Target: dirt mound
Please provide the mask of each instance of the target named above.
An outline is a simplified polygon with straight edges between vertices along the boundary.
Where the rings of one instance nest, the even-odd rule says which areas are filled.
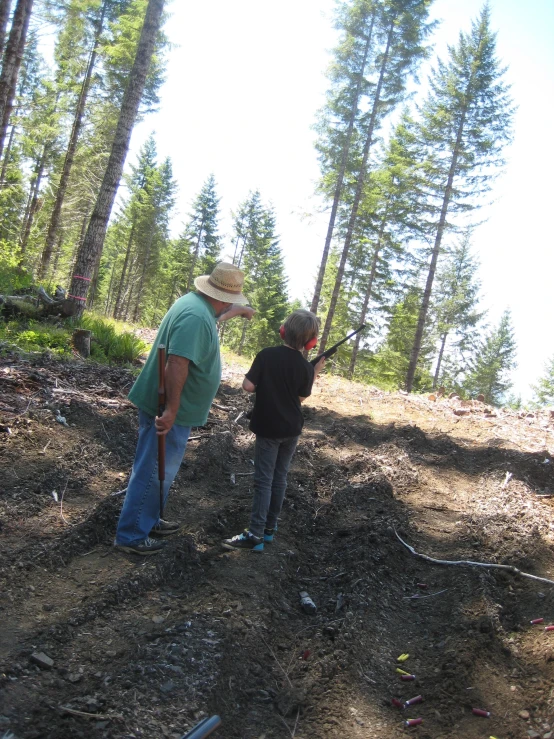
[[[427,739],[549,737],[554,730],[554,633],[543,628],[554,621],[554,585],[497,569],[432,564],[416,557],[399,542],[395,531],[418,552],[437,559],[513,565],[534,576],[554,580],[553,419],[546,413],[525,417],[451,399],[390,394],[334,378],[322,378],[305,408],[306,424],[290,474],[287,498],[276,538],[261,554],[222,551],[220,541],[247,525],[252,496],[254,440],[244,415],[250,403],[239,390],[242,368],[229,365],[206,427],[195,429],[168,505],[168,517],[184,521],[183,534],[176,536],[160,556],[144,562],[114,552],[111,543],[133,457],[137,428],[135,411],[125,398],[133,378],[128,371],[41,358],[33,364],[13,356],[0,364],[0,455],[3,481],[0,497],[0,729],[21,739],[179,737],[206,714],[219,713],[224,721],[215,736],[238,739],[361,737],[391,738],[412,732]],[[318,607],[313,616],[302,612],[298,592],[306,590]],[[392,705],[420,695],[424,701],[404,709]],[[422,725],[406,729],[405,720],[422,717]],[[473,714],[473,707],[490,711],[490,719]],[[416,677],[402,682],[398,668]]]

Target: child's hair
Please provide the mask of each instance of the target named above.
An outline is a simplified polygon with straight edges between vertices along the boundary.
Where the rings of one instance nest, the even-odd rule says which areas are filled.
[[[286,320],[284,324],[284,330],[285,334],[284,339],[286,344],[301,351],[307,343],[318,335],[319,329],[319,320],[315,314],[307,310],[300,309],[293,312]]]

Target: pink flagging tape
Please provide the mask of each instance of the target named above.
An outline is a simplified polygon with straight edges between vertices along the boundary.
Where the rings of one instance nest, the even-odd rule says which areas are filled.
[[[81,297],[70,294],[68,294],[68,297],[71,298],[81,301],[86,302],[86,298]]]
[[[80,279],[86,281],[91,281],[92,278],[90,278],[82,276],[74,275],[73,278],[76,279]]]

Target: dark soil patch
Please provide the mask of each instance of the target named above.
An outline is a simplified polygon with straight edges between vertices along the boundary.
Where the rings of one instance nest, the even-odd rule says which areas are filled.
[[[322,379],[306,408],[306,426],[291,471],[286,503],[276,539],[262,554],[223,552],[219,541],[245,527],[251,505],[253,438],[242,415],[249,403],[238,389],[241,368],[229,366],[206,428],[195,430],[169,502],[168,517],[184,521],[184,530],[159,557],[141,561],[114,552],[111,544],[133,455],[137,428],[135,412],[125,398],[133,377],[124,370],[41,359],[33,364],[13,356],[0,364],[0,558],[0,728],[21,739],[179,737],[206,714],[219,713],[224,723],[215,735],[231,739],[396,737],[411,733],[426,739],[456,739],[542,737],[554,730],[554,635],[543,628],[554,621],[554,586],[491,569],[431,565],[412,556],[394,536],[394,529],[418,551],[438,558],[512,564],[532,574],[554,579],[554,512],[550,492],[554,491],[552,425],[543,419],[455,417],[448,405],[383,393],[335,379]],[[306,589],[319,608],[312,617],[301,610],[298,593]],[[40,669],[30,658],[38,650],[55,660],[52,670]],[[404,711],[392,706],[392,698],[406,700],[420,694],[424,701]],[[398,655],[411,655],[401,668],[416,675],[415,683],[400,681]],[[423,717],[418,729],[405,729],[404,720]],[[491,710],[491,719],[474,716],[471,708]],[[529,621],[540,616],[545,624],[531,626]]]

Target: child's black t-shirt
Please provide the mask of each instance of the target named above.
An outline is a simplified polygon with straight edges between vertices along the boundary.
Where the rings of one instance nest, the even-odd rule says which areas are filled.
[[[256,434],[268,438],[285,438],[300,435],[304,421],[299,397],[308,397],[311,393],[314,377],[314,366],[303,357],[301,352],[285,346],[265,348],[257,354],[251,367],[246,376],[256,387],[256,396],[249,429]]]

